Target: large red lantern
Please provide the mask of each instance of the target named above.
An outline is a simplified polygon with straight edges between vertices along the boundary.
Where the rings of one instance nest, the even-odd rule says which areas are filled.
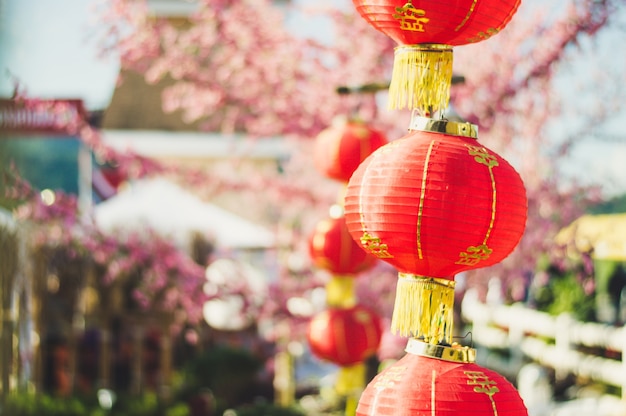
[[[329,218],[321,220],[316,226],[309,238],[309,252],[315,266],[329,271],[337,275],[355,275],[369,269],[375,265],[377,258],[362,249],[358,243],[352,238],[345,221],[345,217],[343,215],[336,218]]]
[[[307,334],[307,338],[313,354],[319,358],[326,360],[341,366],[350,366],[360,363],[376,353],[382,334],[382,329],[380,318],[371,310],[361,305],[357,305],[350,308],[330,308],[318,314],[310,321]]]
[[[518,243],[524,231],[527,211],[527,201],[523,181],[513,167],[497,154],[476,142],[476,128],[468,123],[457,123],[416,118],[409,134],[380,148],[361,164],[349,181],[345,201],[346,224],[352,236],[367,251],[396,267],[400,273],[391,328],[405,336],[423,337],[429,342],[451,341],[455,273],[492,265],[507,257]]]
[[[379,131],[372,128],[362,121],[350,119],[335,123],[321,132],[316,139],[314,151],[314,162],[317,169],[327,177],[341,181],[347,182],[360,163],[376,149],[387,143],[386,137]]]
[[[452,46],[474,43],[487,39],[502,30],[509,22],[520,4],[520,0],[465,0],[449,1],[425,0],[353,0],[356,10],[368,23],[394,40],[399,45],[396,49],[392,79],[389,91],[391,108],[413,108],[422,109],[423,116],[446,108],[449,100],[449,91],[452,75]]]
[[[367,386],[360,398],[356,414],[362,416],[375,415],[379,416],[404,415],[428,416],[432,415],[441,416],[473,415],[478,416],[527,416],[528,413],[520,396],[512,384],[499,374],[474,363],[475,350],[465,348],[448,347],[422,343],[416,340],[410,340],[407,349],[408,354],[376,376]]]

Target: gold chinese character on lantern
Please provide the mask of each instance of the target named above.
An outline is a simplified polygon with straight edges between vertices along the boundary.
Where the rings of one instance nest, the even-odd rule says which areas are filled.
[[[493,250],[488,247],[488,246],[484,244],[477,246],[472,246],[468,247],[466,252],[459,253],[460,259],[454,264],[477,265],[480,261],[488,259]]]
[[[389,253],[387,244],[383,244],[380,238],[374,237],[365,231],[360,239],[362,245],[364,249],[368,251],[377,257],[382,259],[385,258],[393,258],[393,256]]]
[[[468,377],[467,385],[475,385],[474,391],[480,393],[484,393],[491,397],[495,393],[499,392],[499,388],[497,387],[497,383],[489,378],[484,372],[474,371],[466,371],[464,372]]]
[[[410,1],[401,7],[396,7],[397,14],[392,15],[394,18],[400,21],[400,26],[402,30],[418,32],[425,32],[424,26],[430,19],[425,17],[426,13],[424,10],[415,8]]]
[[[491,168],[499,165],[499,163],[494,155],[489,154],[487,150],[483,147],[477,146],[466,145],[468,149],[469,154],[475,157],[476,162],[483,164]]]
[[[487,30],[478,32],[475,36],[467,38],[467,42],[470,43],[475,43],[488,39],[493,36],[497,34],[499,32],[498,29],[494,28],[488,28]]]

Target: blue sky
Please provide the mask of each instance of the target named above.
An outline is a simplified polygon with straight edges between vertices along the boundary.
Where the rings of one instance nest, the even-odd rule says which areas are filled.
[[[119,68],[116,56],[101,58],[97,56],[96,40],[98,36],[94,6],[105,0],[0,0],[0,96],[10,96],[13,91],[12,77],[17,77],[28,95],[49,98],[82,98],[88,109],[103,109],[110,100]],[[586,183],[601,183],[606,185],[606,196],[626,192],[626,138],[623,132],[623,121],[626,117],[620,113],[613,121],[613,127],[606,130],[607,136],[622,136],[621,140],[608,140],[582,136],[576,143],[571,155],[563,164],[565,174],[577,178]],[[604,35],[601,44],[607,46],[606,53],[595,55],[618,67],[618,73],[624,74],[626,66],[626,48],[622,42],[626,32],[623,28]],[[306,35],[325,32],[318,29],[324,23],[316,19],[302,19],[292,16],[291,25]],[[345,0],[318,0],[314,5],[331,4],[349,7],[351,3]],[[626,27],[626,12],[621,13],[622,27]],[[622,102],[626,102],[626,89],[622,86]],[[301,4],[308,4],[303,0],[296,0]],[[580,70],[572,73],[586,73]],[[602,68],[602,62],[597,67]]]
[[[96,45],[97,33],[92,9],[94,2],[90,0],[0,0],[0,96],[11,96],[14,88],[12,78],[17,78],[28,95],[46,98],[82,98],[89,109],[98,109],[106,105],[111,97],[119,66],[116,58],[112,56],[105,59],[98,58]]]

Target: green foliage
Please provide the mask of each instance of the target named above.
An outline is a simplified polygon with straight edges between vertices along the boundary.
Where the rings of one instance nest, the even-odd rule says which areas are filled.
[[[0,407],[0,416],[107,416],[111,415],[122,416],[190,416],[188,404],[179,402],[168,404],[160,403],[156,395],[152,392],[137,396],[121,396],[110,411],[101,408],[95,398],[76,397],[62,398],[49,395],[39,395],[28,393],[9,395],[5,403],[4,407]]]
[[[550,280],[547,285],[536,289],[534,297],[537,309],[554,315],[558,315],[562,313],[571,313],[577,320],[584,321],[593,321],[595,318],[595,302],[594,297],[585,294],[582,284],[577,278],[574,273],[566,273],[562,275],[551,275]]]
[[[262,366],[262,361],[247,350],[222,347],[216,347],[206,351],[188,364],[185,370],[185,395],[192,395],[208,388],[213,394],[217,403],[218,414],[226,408],[232,408],[252,398],[248,396],[254,388],[257,374]]]
[[[236,416],[303,416],[306,414],[300,410],[293,407],[287,408],[267,403],[263,403],[261,404],[247,405],[237,409],[235,411]]]
[[[0,415],[5,416],[96,416],[95,408],[90,408],[83,402],[77,398],[59,398],[48,395],[20,394],[8,395],[4,406],[0,411]]]
[[[186,403],[177,403],[165,410],[165,416],[189,416],[190,412],[189,407]]]
[[[127,416],[151,416],[159,414],[159,402],[156,394],[152,392],[148,392],[138,397],[124,396],[119,398],[112,409],[112,414],[117,414]]]
[[[553,285],[554,291],[556,295],[553,302],[548,308],[548,312],[554,315],[557,315],[565,312],[572,313],[578,320],[585,321],[593,320],[594,301],[592,296],[586,296],[581,285],[576,279],[570,275],[563,278],[556,279]]]
[[[268,404],[244,405],[252,402],[254,397],[249,394],[254,391],[257,374],[262,364],[261,360],[246,350],[220,347],[208,350],[189,364],[184,375],[185,385],[172,403],[161,402],[154,392],[147,392],[140,396],[128,395],[119,396],[109,412],[99,407],[96,397],[80,397],[62,398],[49,395],[24,393],[9,395],[0,410],[0,416],[105,416],[109,415],[130,416],[190,416],[190,399],[197,395],[211,391],[217,405],[215,414],[221,414],[225,409],[241,407],[242,415],[289,416],[299,416],[304,414],[294,409],[285,409]],[[208,403],[213,408],[215,403]]]
[[[626,213],[626,194],[622,195],[616,196],[607,201],[592,207],[588,211],[592,214],[599,214],[622,213]]]

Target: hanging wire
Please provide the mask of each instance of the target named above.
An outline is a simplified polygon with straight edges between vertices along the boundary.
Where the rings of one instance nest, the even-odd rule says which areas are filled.
[[[461,339],[463,340],[466,339],[469,335],[470,339],[470,348],[474,348],[473,343],[473,336],[472,331],[469,331],[464,334],[465,335],[459,336],[454,336],[451,338],[456,339]]]

